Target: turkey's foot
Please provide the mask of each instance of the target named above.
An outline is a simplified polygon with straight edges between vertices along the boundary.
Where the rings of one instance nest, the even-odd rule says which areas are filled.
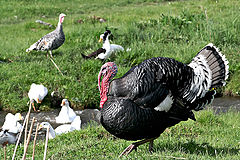
[[[147,142],[150,142],[149,146],[149,150],[151,154],[152,152],[153,143],[154,139],[158,138],[156,137],[154,138],[147,139],[137,142],[133,143],[126,148],[119,156],[120,157],[124,155],[126,155],[126,156],[130,153],[131,153],[133,149],[137,150],[137,147]]]
[[[134,143],[130,145],[118,156],[120,157],[124,155],[127,155],[132,152],[133,148],[134,149],[136,150],[138,145],[135,145]]]

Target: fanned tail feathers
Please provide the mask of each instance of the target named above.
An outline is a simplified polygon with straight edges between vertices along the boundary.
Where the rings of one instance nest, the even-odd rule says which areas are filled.
[[[211,70],[212,78],[211,88],[214,88],[227,85],[226,84],[226,81],[228,77],[229,71],[228,61],[225,56],[219,50],[219,49],[212,45],[214,44],[210,43],[204,48],[200,51],[196,57],[203,56],[205,58],[209,68]]]
[[[191,85],[188,89],[185,90],[184,97],[188,102],[189,100],[192,104],[196,104],[194,110],[202,110],[205,105],[210,103],[213,98],[215,94],[211,89],[223,86],[226,84],[227,77],[228,79],[229,69],[228,62],[225,56],[211,43],[210,43],[201,50],[193,59],[189,65],[192,69],[193,69],[194,73]]]
[[[26,48],[26,52],[29,52],[33,50],[36,50],[36,46],[37,46],[35,42],[34,44],[32,44],[27,50]]]
[[[205,106],[212,103],[212,102],[214,98],[215,93],[216,95],[216,91],[214,90],[210,90],[212,91],[208,91],[203,98],[201,98],[197,100],[193,103],[191,105],[192,107],[190,108],[194,107],[195,112],[196,111],[204,109]]]
[[[84,59],[88,59],[92,57],[87,56],[82,53],[81,54]]]

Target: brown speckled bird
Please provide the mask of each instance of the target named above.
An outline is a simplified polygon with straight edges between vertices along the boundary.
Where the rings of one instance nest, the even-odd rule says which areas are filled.
[[[57,26],[55,30],[51,32],[44,36],[35,43],[29,47],[26,51],[27,52],[29,52],[33,50],[42,51],[47,51],[47,55],[48,57],[48,52],[50,52],[50,56],[52,57],[52,50],[54,50],[58,48],[63,44],[65,40],[65,36],[63,30],[62,24],[64,20],[65,14],[61,13],[59,16],[59,21]]]

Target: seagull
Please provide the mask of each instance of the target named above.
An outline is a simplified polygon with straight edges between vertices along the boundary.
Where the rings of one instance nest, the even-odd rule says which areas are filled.
[[[5,117],[5,121],[2,127],[2,130],[7,131],[11,133],[12,133],[16,134],[20,132],[22,128],[22,125],[17,121],[23,120],[23,118],[20,113],[17,113],[14,115],[10,113],[8,113]]]
[[[61,105],[62,106],[61,111],[60,111],[58,116],[54,119],[56,119],[56,123],[69,123],[73,121],[75,119],[76,115],[76,114],[72,108],[70,108],[69,103],[67,99],[63,99]]]
[[[5,121],[1,129],[0,134],[0,144],[3,146],[4,150],[4,155],[6,155],[6,145],[9,144],[15,144],[18,138],[20,132],[22,128],[22,125],[17,121],[23,120],[23,118],[20,113],[17,113],[14,115],[10,113],[8,113],[5,117]],[[6,157],[5,158],[6,160]]]
[[[36,103],[41,103],[44,98],[47,94],[48,93],[48,89],[42,85],[40,83],[40,85],[33,83],[30,88],[29,93],[28,91],[28,96],[30,100],[30,104],[31,102],[34,110],[35,112],[36,110],[34,105],[34,101],[38,102]]]
[[[6,159],[6,145],[9,144],[15,144],[18,138],[19,134],[17,133],[12,133],[7,130],[2,130],[0,133],[0,143],[3,147],[4,151],[4,159]]]
[[[50,123],[48,122],[42,122],[39,127],[39,131],[40,130],[43,128],[48,128],[49,126],[49,139],[52,139],[56,137],[56,136],[61,134],[70,132],[76,130],[80,130],[81,128],[81,121],[80,116],[76,116],[74,120],[73,120],[71,124],[64,124],[59,126],[54,130]]]
[[[18,133],[14,133],[10,132],[7,130],[2,130],[0,133],[0,144],[4,147],[8,144],[15,144],[17,140],[18,136]]]
[[[101,59],[103,60],[107,59],[114,53],[120,51],[124,51],[124,48],[122,46],[115,44],[110,44],[109,40],[109,36],[112,35],[110,30],[106,30],[103,35],[102,33],[100,36],[99,42],[103,42],[103,46],[97,50],[86,56],[87,55],[82,54],[82,56],[84,59],[88,59],[94,57],[97,59]]]

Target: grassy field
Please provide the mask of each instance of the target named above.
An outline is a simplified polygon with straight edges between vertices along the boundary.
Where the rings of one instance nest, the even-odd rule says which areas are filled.
[[[224,114],[216,115],[211,110],[207,110],[196,113],[196,117],[197,121],[195,122],[191,120],[184,122],[182,122],[175,126],[167,129],[159,138],[154,141],[154,151],[151,155],[148,151],[148,144],[141,145],[137,151],[134,151],[126,157],[125,156],[121,159],[178,159],[185,160],[183,159],[210,160],[236,160],[240,158],[240,123],[239,125],[240,117],[239,112],[232,111]],[[58,136],[54,139],[49,141],[48,148],[47,159],[57,160],[88,159],[118,159],[119,154],[132,142],[119,139],[112,136],[101,126],[92,125],[85,129]],[[44,141],[39,140],[37,143],[35,155],[37,159],[42,159],[44,151]],[[15,145],[11,145],[7,147],[7,159],[11,159]],[[17,151],[16,159],[21,159],[23,152],[23,147],[19,147]],[[32,155],[32,142],[31,142],[28,150],[27,159],[30,159]],[[0,160],[3,156],[3,152],[0,152]]]
[[[239,8],[240,2],[237,0],[220,0],[222,1],[210,0],[163,1],[149,0],[132,1],[124,0],[117,1],[111,0],[104,0],[100,1],[94,0],[85,1],[81,0],[71,0],[73,1],[59,0],[54,1],[44,0],[40,1],[30,0],[21,1],[13,0],[9,1],[1,0],[0,5],[1,14],[0,19],[0,61],[4,62],[0,64],[0,109],[12,111],[26,111],[28,99],[27,93],[32,83],[43,84],[48,88],[49,92],[58,91],[65,97],[71,101],[74,108],[97,107],[99,102],[99,93],[97,87],[97,75],[103,62],[96,60],[92,60],[86,61],[82,59],[81,53],[87,54],[101,46],[98,42],[99,35],[104,32],[106,28],[110,29],[115,37],[112,42],[121,45],[125,48],[131,48],[130,52],[125,51],[110,58],[110,61],[115,61],[119,68],[118,77],[122,76],[125,72],[133,66],[148,58],[162,56],[174,58],[182,62],[186,63],[190,62],[192,58],[202,47],[211,42],[221,49],[229,61],[230,65],[230,77],[227,86],[218,92],[225,94],[240,95],[240,53],[239,49],[240,41],[239,31],[240,29]],[[63,24],[66,40],[63,46],[53,52],[55,61],[63,72],[65,76],[61,76],[50,60],[46,58],[46,53],[42,52],[33,52],[28,54],[24,51],[32,44],[44,35],[53,30],[55,28],[50,28],[34,22],[38,19],[48,22],[56,26],[58,20],[58,16],[61,12],[67,15]],[[44,102],[40,107],[41,110],[45,109],[49,109],[49,101],[50,93]],[[106,19],[106,23],[101,23],[93,18],[93,16],[98,16]]]

